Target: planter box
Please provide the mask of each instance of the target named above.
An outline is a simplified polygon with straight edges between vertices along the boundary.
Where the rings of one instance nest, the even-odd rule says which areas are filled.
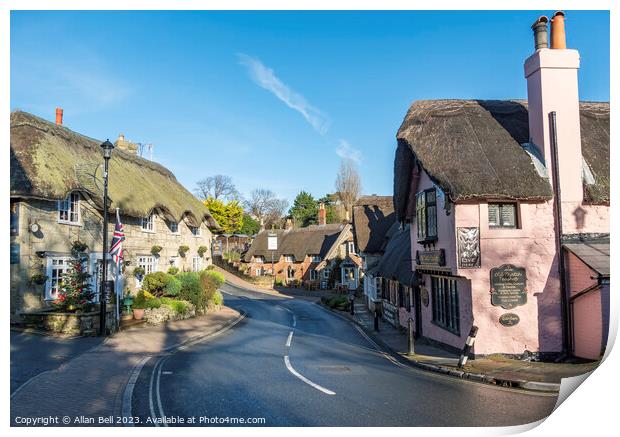
[[[95,336],[99,334],[99,312],[97,311],[75,313],[75,312],[40,311],[36,312],[21,313],[22,322],[21,326],[27,328],[64,334],[87,336]],[[108,330],[113,333],[115,330],[115,322],[113,308],[109,308],[107,312],[106,322]]]

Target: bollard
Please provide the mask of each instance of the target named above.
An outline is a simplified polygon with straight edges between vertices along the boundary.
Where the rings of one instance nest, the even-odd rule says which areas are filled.
[[[350,294],[349,296],[350,306],[350,313],[351,315],[355,315],[354,304],[355,299],[355,295],[354,294]]]
[[[458,367],[460,368],[464,366],[467,362],[469,353],[474,344],[478,329],[474,324],[471,329],[466,341],[461,355],[459,360]]]
[[[414,341],[414,336],[413,319],[409,317],[408,322],[408,355],[411,356],[415,354]]]
[[[377,309],[375,309],[374,314],[374,331],[378,332],[379,330],[379,314]]]

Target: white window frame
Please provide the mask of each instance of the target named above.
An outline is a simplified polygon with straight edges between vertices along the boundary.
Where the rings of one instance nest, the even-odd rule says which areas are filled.
[[[294,255],[284,255],[284,262],[294,263],[295,262],[295,258]]]
[[[57,294],[60,289],[61,278],[63,274],[67,271],[69,267],[68,262],[72,260],[72,257],[68,256],[52,256],[47,258],[46,274],[48,278],[45,285],[45,301],[51,301],[57,299]],[[58,275],[56,279],[56,288],[54,291],[54,281],[55,279],[53,275],[54,265],[54,261],[62,261],[64,268],[56,270],[62,271]]]
[[[348,244],[348,253],[351,254],[355,254],[355,245],[354,241],[349,241]]]
[[[317,280],[318,280],[318,271],[315,269],[311,269],[310,272],[310,280],[314,281]]]
[[[518,203],[514,202],[489,202],[487,207],[488,211],[488,223],[489,229],[519,229],[519,208]],[[513,207],[513,216],[514,222],[512,225],[506,224],[503,220],[504,215],[503,213],[503,209],[509,207]],[[497,208],[496,217],[499,221],[495,223],[491,222],[491,218],[490,216],[492,208]]]
[[[311,262],[316,263],[321,262],[322,258],[320,255],[311,255]]]
[[[323,279],[328,280],[326,279],[330,279],[329,278],[331,271],[330,269],[326,268],[327,269],[323,269]]]
[[[263,256],[254,256],[253,258],[253,262],[261,264],[263,264],[265,261]]]
[[[158,265],[157,261],[158,261],[157,257],[150,255],[138,255],[136,265],[140,267],[144,268],[145,271],[144,276],[150,273],[156,272]],[[142,280],[136,277],[136,288],[140,288],[142,285]]]
[[[58,223],[64,224],[75,225],[81,225],[81,195],[77,192],[70,192],[66,199],[57,201],[58,217]],[[66,218],[62,218],[63,214],[66,214]]]
[[[202,258],[199,256],[197,255],[192,257],[192,271],[194,272],[198,272],[202,270]]]
[[[143,232],[154,233],[155,233],[155,227],[154,212],[150,212],[152,213],[148,216],[142,218],[141,223],[141,228]]]

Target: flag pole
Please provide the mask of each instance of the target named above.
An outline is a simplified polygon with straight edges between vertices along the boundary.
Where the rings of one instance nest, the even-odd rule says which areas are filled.
[[[117,332],[120,328],[120,298],[119,291],[120,285],[119,281],[120,273],[120,264],[121,260],[120,256],[122,255],[122,249],[118,256],[116,265],[115,286],[116,300],[115,298],[116,304],[116,324]],[[116,211],[116,218],[118,224],[120,221],[119,213],[119,209],[117,206]]]

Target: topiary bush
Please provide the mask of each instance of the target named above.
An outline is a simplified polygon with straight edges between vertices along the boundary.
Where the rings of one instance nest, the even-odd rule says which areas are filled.
[[[175,277],[180,281],[181,287],[178,296],[179,299],[188,301],[196,307],[196,310],[204,312],[207,304],[207,298],[202,286],[200,276],[194,272],[182,272]]]

